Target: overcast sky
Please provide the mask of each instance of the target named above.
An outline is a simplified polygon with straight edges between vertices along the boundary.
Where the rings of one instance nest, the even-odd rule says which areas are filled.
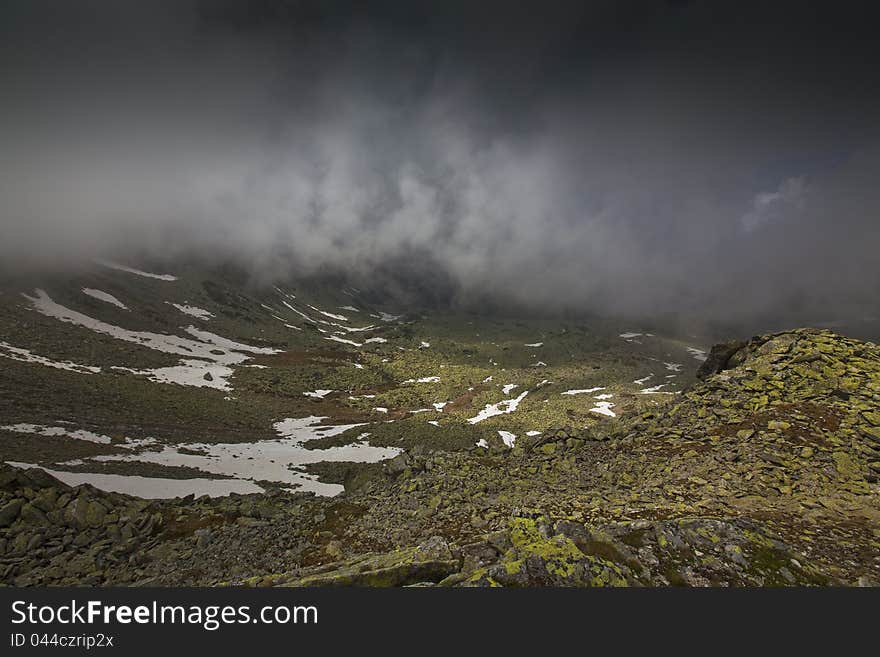
[[[264,278],[323,267],[356,273],[391,272],[444,286],[461,303],[489,300],[601,313],[680,313],[729,319],[788,315],[843,320],[880,315],[880,89],[875,22],[860,5],[832,2],[425,2],[64,2],[4,0],[0,13],[0,257],[14,266],[77,261],[139,249],[169,257],[193,252],[242,263]]]

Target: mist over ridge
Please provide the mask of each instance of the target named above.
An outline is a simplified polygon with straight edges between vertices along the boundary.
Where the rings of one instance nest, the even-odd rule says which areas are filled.
[[[777,3],[771,8],[733,3],[563,3],[519,8],[493,3],[474,9],[457,2],[432,12],[385,1],[363,11],[343,2],[187,3],[77,3],[77,7],[15,1],[4,5],[0,70],[7,98],[0,110],[1,257],[7,266],[75,266],[98,257],[129,256],[235,263],[263,282],[319,272],[339,272],[433,291],[438,299],[469,307],[495,302],[547,312],[572,311],[634,315],[676,314],[727,321],[862,321],[876,316],[880,273],[878,83],[869,63],[877,48],[859,8],[829,13],[802,3]]]

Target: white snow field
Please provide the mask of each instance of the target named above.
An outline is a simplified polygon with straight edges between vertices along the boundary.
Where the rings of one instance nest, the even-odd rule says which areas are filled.
[[[178,280],[176,276],[165,274],[156,274],[125,266],[111,261],[102,260],[97,263],[105,267],[144,277],[169,282]]]
[[[494,416],[511,413],[515,411],[519,405],[528,393],[528,391],[523,391],[518,397],[511,399],[503,400],[494,404],[489,404],[475,416],[467,420],[471,424],[476,424]]]
[[[82,288],[82,292],[87,295],[98,300],[105,302],[125,310],[129,310],[128,307],[117,298],[111,294],[94,288]]]
[[[193,326],[186,327],[184,331],[196,339],[175,335],[125,329],[91,317],[57,303],[43,289],[37,289],[34,296],[24,295],[38,312],[65,322],[84,327],[120,340],[139,344],[153,350],[185,357],[178,366],[141,370],[118,366],[110,368],[146,376],[151,380],[159,382],[231,390],[228,378],[233,372],[231,365],[243,363],[254,354],[265,355],[280,353],[276,349],[256,347],[236,342],[210,332],[201,330]]]
[[[23,348],[15,347],[4,341],[0,341],[0,355],[9,359],[21,362],[38,364],[44,366],[85,374],[95,374],[101,371],[101,367],[77,364],[69,361],[58,361],[34,354],[29,350]]]

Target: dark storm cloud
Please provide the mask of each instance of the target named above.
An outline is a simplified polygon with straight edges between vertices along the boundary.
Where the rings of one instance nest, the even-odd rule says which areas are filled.
[[[326,268],[363,274],[392,272],[451,285],[460,300],[525,303],[543,309],[652,314],[670,312],[726,319],[761,316],[852,317],[873,312],[880,282],[878,82],[871,67],[876,48],[867,15],[857,8],[836,4],[663,2],[553,3],[360,3],[327,2],[65,3],[29,2],[3,4],[0,181],[4,261],[74,261],[112,252],[191,253],[240,261],[264,277]]]

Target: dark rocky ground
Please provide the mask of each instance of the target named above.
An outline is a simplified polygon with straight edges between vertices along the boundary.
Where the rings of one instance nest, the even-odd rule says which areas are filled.
[[[385,464],[367,468],[337,468],[327,475],[345,482],[346,492],[335,499],[279,492],[256,496],[145,501],[82,486],[71,489],[39,470],[0,469],[0,580],[12,585],[328,585],[607,586],[628,585],[751,586],[780,585],[878,585],[880,571],[880,347],[825,331],[797,330],[717,347],[690,388],[665,404],[623,420],[585,430],[562,427],[534,438],[521,437],[514,449],[431,450],[419,444]]]

